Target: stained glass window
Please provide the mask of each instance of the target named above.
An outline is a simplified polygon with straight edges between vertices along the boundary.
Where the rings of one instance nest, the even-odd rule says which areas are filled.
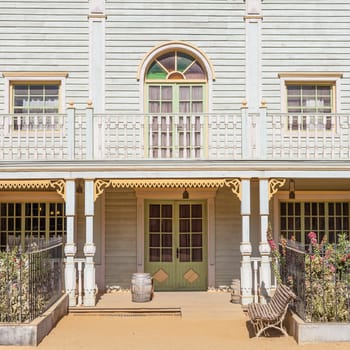
[[[201,65],[197,59],[185,53],[180,52],[176,51],[172,51],[162,55],[155,59],[151,64],[148,70],[146,77],[147,80],[168,80],[166,79],[175,80],[206,80],[206,75]]]

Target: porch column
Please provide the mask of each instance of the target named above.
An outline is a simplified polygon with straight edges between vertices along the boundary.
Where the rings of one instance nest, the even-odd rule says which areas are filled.
[[[83,302],[85,306],[94,306],[96,297],[95,294],[95,274],[94,257],[96,250],[93,240],[93,227],[94,205],[94,180],[85,180],[85,206],[86,228],[86,241],[84,247],[85,262],[84,275],[84,298]]]
[[[263,298],[262,301],[266,300],[266,298],[270,295],[271,283],[270,251],[270,247],[267,241],[268,219],[269,217],[269,183],[268,179],[260,179],[259,184],[259,193],[260,215],[260,221],[261,239],[259,245],[259,250],[261,257],[260,282],[260,294]]]
[[[242,241],[240,245],[240,251],[242,256],[241,265],[241,303],[244,305],[248,304],[253,301],[252,290],[252,271],[251,260],[252,248],[250,240],[250,216],[251,212],[250,197],[250,179],[241,179],[241,204],[242,226]]]
[[[74,232],[75,210],[76,206],[75,201],[75,180],[67,180],[66,183],[66,219],[67,223],[66,234],[66,243],[64,249],[66,259],[65,266],[65,286],[66,292],[69,296],[69,306],[76,306],[76,273],[74,259],[77,250],[76,245],[74,241]]]

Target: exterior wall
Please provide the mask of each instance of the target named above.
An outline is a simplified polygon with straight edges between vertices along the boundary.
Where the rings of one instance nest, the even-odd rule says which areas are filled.
[[[136,259],[137,249],[136,251],[137,225],[137,203],[135,193],[130,190],[113,190],[106,192],[105,201],[106,212],[105,217],[105,262],[106,266],[105,273],[105,285],[118,285],[124,288],[129,288],[132,274],[137,272]]]
[[[266,100],[269,110],[281,112],[280,80],[277,75],[281,72],[340,72],[345,74],[342,80],[342,95],[337,97],[341,99],[342,112],[350,109],[350,85],[349,72],[350,49],[348,43],[349,24],[348,19],[350,15],[350,3],[342,1],[314,0],[293,0],[289,1],[267,0],[262,3],[263,12],[262,33],[262,96]]]
[[[1,49],[0,62],[0,72],[16,71],[37,72],[41,71],[68,72],[69,75],[66,82],[66,101],[75,101],[77,108],[85,108],[88,98],[88,69],[89,45],[88,0],[65,0],[59,1],[53,0],[47,1],[25,0],[17,0],[15,1],[0,1],[0,45]],[[0,91],[4,91],[4,79],[0,76]],[[4,93],[0,93],[0,105],[4,107]]]
[[[241,256],[239,248],[242,237],[241,229],[240,200],[227,188],[223,188],[218,191],[215,203],[216,209],[216,225],[216,279],[216,287],[223,285],[230,286],[233,279],[240,279],[240,266]]]
[[[136,78],[137,69],[145,55],[153,48],[161,43],[172,41],[184,41],[194,45],[204,52],[211,61],[216,72],[216,80],[213,84],[212,99],[212,112],[229,112],[233,110],[237,111],[245,95],[245,42],[244,23],[243,19],[245,6],[243,1],[237,0],[230,1],[196,0],[187,1],[177,0],[169,2],[161,1],[143,1],[131,2],[113,0],[106,2],[106,12],[107,16],[106,29],[106,112],[138,112],[143,110],[143,102],[140,98],[142,83],[138,82]]]

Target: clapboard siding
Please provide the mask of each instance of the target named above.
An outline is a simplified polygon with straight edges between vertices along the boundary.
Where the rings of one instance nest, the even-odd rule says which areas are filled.
[[[342,111],[346,112],[350,107],[350,89],[349,70],[350,51],[349,38],[350,26],[349,22],[350,12],[350,2],[318,0],[308,1],[301,0],[281,1],[268,0],[263,2],[262,43],[262,73],[263,77],[262,86],[262,95],[267,102],[270,110],[281,111],[280,84],[278,73],[283,72],[325,72],[334,71],[344,73],[341,85],[341,103]]]
[[[66,99],[64,105],[73,100],[78,108],[85,107],[88,99],[88,88],[89,26],[87,17],[89,2],[85,0],[69,0],[59,1],[55,0],[35,1],[26,0],[18,1],[1,1],[0,2],[0,45],[1,49],[0,60],[0,72],[17,71],[63,71],[69,74],[66,83]],[[4,90],[4,79],[0,77],[0,91]],[[0,104],[3,104],[4,94],[0,94]]]
[[[241,231],[240,201],[238,199],[229,189],[221,189],[217,192],[216,203],[216,250],[215,254],[216,260],[216,286],[225,285],[231,286],[232,279],[240,279],[240,263],[241,257],[240,253]]]
[[[142,84],[136,80],[136,72],[141,61],[150,50],[161,43],[169,41],[185,41],[198,47],[208,56],[214,67],[217,78],[212,87],[212,112],[238,109],[245,94],[244,81],[245,62],[244,21],[244,3],[237,0],[229,2],[225,1],[182,1],[176,0],[171,2],[155,1],[107,1],[106,6],[106,11],[108,18],[106,24],[106,111],[140,111],[142,104],[140,97]]]
[[[136,272],[136,253],[137,213],[136,198],[133,191],[125,190],[106,192],[105,206],[106,210],[105,235],[105,281],[106,285],[118,285],[124,288],[129,288],[132,274]]]

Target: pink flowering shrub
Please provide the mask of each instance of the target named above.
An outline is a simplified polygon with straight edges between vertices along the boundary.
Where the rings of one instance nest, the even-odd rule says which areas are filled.
[[[334,321],[349,321],[350,317],[348,306],[350,302],[350,296],[348,292],[348,287],[350,287],[350,242],[345,234],[338,235],[338,243],[335,245],[327,242],[324,237],[319,244],[316,232],[311,232],[307,235],[310,242],[310,250],[305,254],[300,266],[294,267],[304,272],[305,294],[304,293],[305,311],[305,321],[327,322]],[[292,287],[296,283],[301,282],[294,280],[297,276],[287,275],[286,264],[295,264],[295,262],[286,260],[291,258],[286,252],[288,248],[286,239],[282,237],[279,242],[280,250],[273,239],[270,229],[267,234],[267,239],[271,249],[272,267],[278,283],[285,283]],[[294,239],[289,243],[297,248]],[[281,270],[284,278],[284,282],[281,275]]]
[[[335,245],[327,243],[325,239],[319,244],[317,240],[317,236],[314,232],[310,232],[308,236],[311,246],[311,251],[305,255],[305,286],[306,308],[307,321],[320,321],[324,322],[335,321],[345,321],[349,319],[348,301],[347,288],[350,282],[348,279],[349,273],[344,274],[345,270],[349,271],[350,263],[350,259],[348,259],[350,244],[345,234],[338,235],[338,243],[335,249]]]

